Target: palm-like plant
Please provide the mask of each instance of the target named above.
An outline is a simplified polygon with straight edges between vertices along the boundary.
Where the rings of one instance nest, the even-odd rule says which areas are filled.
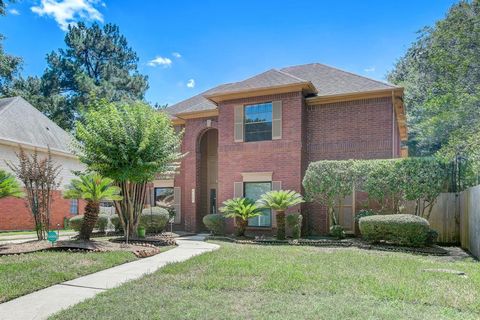
[[[237,236],[244,236],[246,228],[248,224],[248,219],[261,215],[261,211],[253,200],[246,198],[233,198],[235,199],[230,199],[223,202],[223,206],[219,210],[227,217],[231,218],[235,218],[235,221],[237,229]]]
[[[17,197],[19,198],[23,196],[23,193],[19,183],[17,181],[13,175],[3,170],[0,170],[0,199],[6,197],[10,196]]]
[[[285,211],[291,207],[305,202],[302,196],[298,193],[292,190],[275,190],[263,194],[257,202],[259,208],[270,208],[276,212],[277,230],[277,239],[281,240],[285,240]]]
[[[87,201],[86,208],[85,206],[84,220],[80,232],[80,239],[89,240],[94,227],[98,219],[100,208],[100,202],[106,200],[121,200],[120,191],[121,191],[119,187],[113,185],[114,181],[109,178],[105,178],[100,175],[95,173],[81,175],[78,179],[72,179],[67,189],[64,193],[64,197],[68,199],[83,199]]]

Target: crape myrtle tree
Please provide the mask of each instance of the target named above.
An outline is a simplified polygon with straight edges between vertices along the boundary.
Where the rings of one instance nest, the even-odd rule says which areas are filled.
[[[177,133],[174,129],[168,116],[161,112],[157,112],[148,105],[138,102],[128,104],[110,103],[101,101],[92,106],[82,122],[77,122],[75,135],[78,141],[77,152],[80,160],[88,166],[89,170],[94,171],[105,177],[111,178],[121,190],[122,199],[114,201],[115,206],[120,222],[127,237],[131,235],[136,236],[141,212],[146,202],[147,190],[147,183],[153,180],[156,174],[174,174],[182,156],[180,149],[182,133]]]
[[[36,150],[31,154],[27,154],[22,147],[17,154],[18,163],[8,162],[7,164],[17,177],[23,183],[25,190],[25,197],[29,208],[33,216],[38,240],[44,240],[50,226],[50,212],[54,190],[58,189],[61,182],[58,176],[61,171],[61,166],[57,164],[52,158],[50,149],[46,157],[40,158]]]

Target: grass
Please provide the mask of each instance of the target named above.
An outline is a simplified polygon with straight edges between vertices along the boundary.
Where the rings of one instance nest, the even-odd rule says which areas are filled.
[[[169,265],[159,271],[106,292],[55,315],[52,319],[259,319],[465,319],[480,319],[480,265],[472,260],[448,262],[435,258],[396,253],[390,253],[352,249],[331,249],[308,247],[270,246],[259,246],[222,243],[220,250],[195,257],[185,262]],[[466,271],[466,278],[451,274],[424,272],[423,269],[442,268]]]
[[[36,231],[7,231],[3,232],[0,232],[0,240],[4,240],[3,238],[5,237],[21,235],[29,235],[36,236]],[[61,234],[65,232],[74,232],[74,230],[72,229],[60,229],[60,234]],[[55,229],[51,231],[58,231]]]
[[[27,254],[0,257],[0,303],[55,284],[117,265],[137,259],[132,252],[120,252],[90,252],[86,253],[80,252],[39,252]]]

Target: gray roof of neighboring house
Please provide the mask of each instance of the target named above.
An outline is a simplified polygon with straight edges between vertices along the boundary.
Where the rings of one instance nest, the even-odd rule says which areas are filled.
[[[242,81],[221,85],[216,87],[173,105],[165,110],[172,115],[183,113],[216,109],[216,104],[204,97],[216,93],[225,93],[246,90],[250,90],[299,83],[311,82],[318,91],[317,96],[324,96],[396,88],[396,86],[341,70],[332,67],[317,63],[287,67],[279,70],[272,69]]]
[[[10,140],[14,142],[23,143],[40,147],[49,147],[54,150],[71,153],[70,146],[72,139],[71,135],[61,128],[42,113],[21,97],[13,97],[11,98],[4,98],[0,99],[0,139]]]

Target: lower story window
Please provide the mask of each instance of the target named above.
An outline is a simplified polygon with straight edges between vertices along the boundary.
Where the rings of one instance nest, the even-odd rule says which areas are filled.
[[[71,199],[70,202],[70,214],[78,215],[77,214],[79,213],[78,204],[78,199]]]
[[[255,201],[259,199],[261,195],[271,190],[271,182],[244,182],[244,197],[251,199]],[[249,219],[248,226],[255,227],[271,227],[271,209],[262,209],[262,215]]]
[[[172,187],[160,187],[154,189],[154,201],[153,205],[155,206],[168,207],[173,205],[174,201],[174,188]]]

